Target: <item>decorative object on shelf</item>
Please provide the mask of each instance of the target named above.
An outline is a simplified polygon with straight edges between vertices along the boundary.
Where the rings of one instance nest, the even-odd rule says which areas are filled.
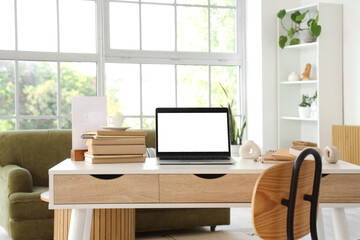
[[[303,94],[302,97],[302,101],[299,105],[298,112],[299,110],[299,117],[302,118],[307,118],[311,117],[311,108],[312,104],[317,98],[317,90],[314,95],[311,97],[310,97],[307,95]],[[317,115],[317,106],[316,109],[314,108],[315,113],[314,111],[313,115],[316,117]]]
[[[309,118],[310,114],[310,106],[309,102],[308,98],[309,99],[308,95],[303,94],[302,97],[302,101],[299,105],[298,112],[299,110],[299,117],[302,118]]]
[[[290,17],[292,22],[291,26],[288,30],[283,23],[283,19],[286,15],[286,9],[278,11],[277,16],[280,20],[282,28],[287,32],[288,37],[283,35],[279,36],[279,46],[283,49],[289,37],[290,45],[295,45],[300,43],[300,39],[296,36],[298,35],[306,43],[310,42],[314,42],[321,32],[321,27],[318,23],[319,14],[317,10],[315,18],[311,18],[309,10],[307,10],[303,13],[296,11],[292,13]],[[307,14],[309,16],[306,18]]]
[[[311,80],[310,75],[311,68],[311,64],[309,62],[308,64],[307,62],[306,67],[303,73],[302,74],[303,78],[302,76],[301,81]]]
[[[317,144],[312,142],[302,141],[292,141],[293,146],[302,146],[313,147],[317,147]]]
[[[317,103],[317,99],[315,99],[312,103],[310,107],[310,118],[317,118],[318,116],[318,110]]]
[[[261,153],[259,146],[255,143],[253,141],[249,140],[250,141],[246,141],[240,148],[240,152],[239,150],[240,156],[240,157],[245,158],[247,158],[256,159],[260,157]]]
[[[334,164],[338,162],[340,158],[340,153],[339,149],[335,146],[326,146],[324,150],[323,156],[323,160],[325,160],[330,163],[334,163]]]
[[[299,81],[300,79],[299,75],[295,72],[291,72],[288,77],[288,81]]]
[[[219,81],[219,84],[225,95],[226,95],[228,108],[229,112],[229,118],[230,138],[230,144],[233,145],[239,145],[239,147],[242,143],[244,131],[245,128],[247,123],[246,120],[245,115],[243,116],[240,131],[237,127],[237,125],[235,117],[234,117],[232,108],[233,106],[234,100],[230,100],[230,97],[227,91]],[[235,148],[237,147],[232,147],[232,146],[230,147]]]

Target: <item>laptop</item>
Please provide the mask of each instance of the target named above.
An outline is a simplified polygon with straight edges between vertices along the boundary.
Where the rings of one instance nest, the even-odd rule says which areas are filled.
[[[168,164],[184,165],[185,164],[233,164],[235,161],[231,158],[230,149],[229,123],[228,114],[228,109],[216,107],[212,108],[156,108],[156,154],[159,164],[163,165]]]

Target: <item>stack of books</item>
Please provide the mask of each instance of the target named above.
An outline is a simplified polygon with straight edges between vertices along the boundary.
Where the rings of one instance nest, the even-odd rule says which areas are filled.
[[[260,162],[265,163],[282,163],[295,160],[296,158],[297,157],[291,154],[290,155],[289,149],[279,149],[275,152],[267,152],[260,158]]]
[[[145,138],[147,133],[143,131],[86,131],[88,132],[81,137],[87,139],[86,143],[88,150],[85,154],[85,161],[95,164],[110,163],[132,163],[145,162],[144,154],[146,153]]]

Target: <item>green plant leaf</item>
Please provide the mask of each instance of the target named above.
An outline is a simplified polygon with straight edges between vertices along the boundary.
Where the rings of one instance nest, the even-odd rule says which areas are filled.
[[[316,37],[318,37],[320,35],[321,31],[321,26],[319,25],[315,22],[313,22],[310,27],[310,32]]]
[[[294,36],[295,34],[295,29],[294,28],[290,28],[288,32],[288,35],[291,40]]]
[[[313,19],[309,19],[307,23],[307,25],[309,28],[314,21],[315,23],[315,20]]]
[[[310,10],[305,11],[304,13],[297,16],[296,15],[295,22],[297,23],[301,23],[305,17],[306,15],[309,11]]]
[[[302,14],[298,11],[294,12],[292,15],[291,13],[291,18],[293,22],[298,23],[301,23],[301,21],[299,22],[296,20],[297,17],[301,15]]]
[[[283,19],[286,14],[286,10],[284,9],[282,10],[281,10],[277,13],[277,17],[280,19]]]
[[[296,38],[294,38],[290,41],[290,45],[296,45],[300,43],[300,39]]]
[[[284,48],[287,41],[287,37],[285,36],[280,36],[279,39],[279,44],[280,48],[284,49],[282,48]]]

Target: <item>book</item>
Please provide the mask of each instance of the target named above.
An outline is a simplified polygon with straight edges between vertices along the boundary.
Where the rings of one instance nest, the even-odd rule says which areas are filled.
[[[143,131],[124,131],[106,130],[87,130],[86,133],[86,135],[94,135],[94,139],[96,139],[98,137],[105,137],[122,136],[146,136],[147,134],[147,132]]]
[[[272,153],[272,158],[277,160],[281,159],[286,160],[295,160],[296,158],[296,156],[292,155],[291,153],[290,155],[289,149],[278,149],[277,151]]]
[[[112,163],[144,163],[146,158],[141,155],[132,155],[134,156],[124,155],[129,157],[122,157],[124,156],[119,157],[103,158],[99,158],[95,156],[93,157],[89,157],[85,155],[85,162],[91,163],[93,164]],[[135,156],[137,157],[132,157]]]
[[[146,147],[143,143],[142,145],[92,145],[88,146],[88,152],[92,154],[145,154],[146,152]]]
[[[277,152],[271,152],[267,151],[264,155],[260,157],[260,162],[265,163],[281,163],[291,161],[295,159],[296,157],[291,155],[290,157],[283,157],[285,156],[283,151],[280,150],[281,155]]]
[[[139,145],[145,145],[145,137],[143,136],[119,136],[121,137],[102,138],[92,139],[88,139],[86,142],[86,146],[97,145],[122,145],[127,144],[132,145],[130,144]]]
[[[142,154],[130,154],[132,155],[124,154],[97,154],[95,155],[88,152],[85,152],[84,155],[86,157],[100,159],[104,159],[121,158],[137,158],[145,156]]]

